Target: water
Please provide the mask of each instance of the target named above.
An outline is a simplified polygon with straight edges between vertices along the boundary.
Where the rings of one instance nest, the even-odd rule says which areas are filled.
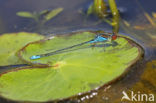
[[[108,24],[99,21],[97,17],[92,16],[87,18],[82,12],[88,7],[92,0],[36,0],[0,0],[0,34],[5,33],[18,32],[23,31],[32,32],[36,32],[40,33],[44,35],[48,35],[50,33],[65,33],[73,31],[84,30],[102,30],[111,32],[112,28]],[[156,12],[156,6],[155,8],[156,1],[154,0],[146,1],[148,0],[138,0],[139,2],[136,0],[116,0],[118,6],[121,12],[121,19],[130,23],[130,27],[126,27],[122,20],[120,32],[122,35],[126,35],[130,37],[144,48],[145,54],[144,61],[139,63],[137,67],[132,68],[128,74],[122,79],[120,81],[96,91],[98,94],[90,97],[91,94],[88,94],[90,98],[86,97],[88,95],[84,95],[75,97],[71,100],[68,99],[64,102],[76,101],[76,102],[80,101],[84,103],[94,103],[96,102],[101,103],[105,102],[106,103],[119,103],[122,96],[122,90],[131,90],[138,91],[140,87],[145,92],[153,91],[152,93],[156,94],[153,90],[156,90],[156,84],[151,78],[155,77],[151,72],[151,71],[155,73],[156,65],[155,67],[155,62],[149,63],[151,61],[156,59],[156,42],[155,27],[150,28],[151,24],[147,19],[144,14],[145,10],[152,17],[151,12]],[[21,11],[39,12],[45,9],[52,9],[62,7],[64,8],[63,12],[56,17],[45,24],[42,28],[38,29],[37,24],[33,21],[35,20],[20,17],[16,15],[16,12]],[[137,30],[132,27],[138,25],[143,25],[141,26],[147,25],[145,30]],[[144,75],[150,75],[145,78]],[[141,85],[147,85],[145,86],[139,86]],[[150,33],[152,35],[147,35]],[[145,80],[146,78],[146,82],[144,82]],[[83,97],[83,101],[81,100]]]

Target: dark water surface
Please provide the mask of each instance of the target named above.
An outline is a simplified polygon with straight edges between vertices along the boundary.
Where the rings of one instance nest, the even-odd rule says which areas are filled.
[[[111,32],[112,28],[107,23],[99,21],[97,17],[91,16],[87,18],[87,16],[83,14],[89,5],[93,0],[0,0],[0,34],[5,33],[18,32],[22,31],[33,32],[37,32],[42,34],[59,33],[65,33],[73,31],[86,30],[101,30]],[[60,101],[66,103],[79,102],[88,103],[121,103],[122,92],[123,90],[127,91],[132,90],[136,92],[140,91],[144,93],[151,93],[155,94],[155,100],[156,98],[156,81],[151,78],[156,78],[155,74],[156,72],[156,28],[152,26],[148,19],[144,14],[146,11],[152,17],[152,12],[156,12],[155,3],[156,5],[156,0],[116,0],[118,6],[121,12],[121,16],[122,20],[121,21],[120,34],[129,36],[143,47],[145,51],[145,56],[143,62],[139,63],[137,67],[131,69],[131,71],[121,80],[113,84],[106,87],[101,88],[100,90],[96,91],[97,94],[91,98],[88,99],[85,95],[73,98],[70,100]],[[46,9],[53,9],[59,7],[65,8],[62,13],[61,13],[53,19],[46,23],[43,27],[38,29],[34,20],[20,17],[16,16],[16,12],[21,11],[39,12]],[[134,26],[139,26],[137,25],[144,27],[144,30],[140,29],[134,29]],[[131,26],[125,26],[124,21],[128,22]],[[131,103],[130,101],[125,103]],[[87,95],[92,95],[91,93]]]

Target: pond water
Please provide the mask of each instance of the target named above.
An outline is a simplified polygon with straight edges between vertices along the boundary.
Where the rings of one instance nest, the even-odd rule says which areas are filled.
[[[33,20],[31,19],[23,18],[16,15],[16,12],[23,11],[35,12],[39,12],[46,9],[52,9],[60,7],[64,8],[64,11],[52,20],[47,23],[45,27],[40,30],[41,31],[45,34],[46,33],[50,33],[55,32],[53,33],[65,32],[73,30],[73,31],[78,30],[86,30],[90,29],[95,30],[106,30],[110,31],[111,27],[107,24],[102,22],[98,23],[97,24],[98,18],[94,17],[90,17],[88,18],[82,13],[81,12],[85,11],[92,2],[91,0],[78,0],[80,1],[72,0],[48,0],[42,1],[44,0],[38,0],[38,2],[35,1],[37,0],[26,1],[28,0],[16,0],[12,1],[8,0],[0,0],[0,24],[1,26],[0,33],[9,32],[28,31],[38,32],[39,31],[35,31],[35,24]],[[117,4],[122,13],[122,18],[124,18],[127,20],[134,20],[136,19],[136,15],[140,12],[137,8],[136,10],[137,5],[135,0],[127,1],[129,0],[120,0],[116,2],[118,3]],[[151,6],[152,2],[150,5]]]
[[[67,33],[73,31],[93,30],[93,31],[97,30],[101,30],[111,32],[112,28],[111,26],[104,22],[101,22],[98,18],[93,16],[87,17],[84,13],[88,7],[92,2],[92,0],[0,0],[0,34],[4,33],[19,32],[21,31],[32,32],[42,33],[40,34],[47,35],[53,33],[59,34],[60,33]],[[120,29],[119,33],[130,37],[144,48],[145,52],[144,62],[139,63],[137,67],[131,69],[131,71],[121,80],[107,87],[104,87],[97,91],[97,95],[89,99],[86,98],[82,100],[86,95],[81,96],[66,100],[60,102],[70,103],[79,101],[85,103],[119,103],[121,99],[123,90],[127,90],[142,91],[149,93],[150,90],[152,94],[156,94],[156,82],[150,79],[155,77],[152,73],[156,73],[155,69],[156,69],[156,29],[155,24],[152,24],[146,13],[152,18],[152,12],[156,12],[156,6],[155,8],[156,1],[154,0],[146,1],[148,0],[116,0],[118,8],[121,12],[121,18]],[[16,12],[22,11],[39,12],[46,9],[54,9],[60,7],[64,8],[63,12],[62,12],[53,19],[47,22],[42,28],[38,28],[36,24],[33,19],[23,18],[16,15]],[[145,79],[144,75],[148,75]],[[141,87],[143,89],[137,89]],[[156,21],[156,17],[154,20]],[[87,94],[90,95],[92,94]]]

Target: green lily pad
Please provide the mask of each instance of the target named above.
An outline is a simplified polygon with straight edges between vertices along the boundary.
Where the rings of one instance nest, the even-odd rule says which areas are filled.
[[[95,47],[91,47],[90,44],[81,45],[81,46],[73,48],[69,51],[68,51],[40,59],[36,60],[30,60],[29,57],[33,55],[48,52],[45,50],[53,50],[72,45],[89,40],[95,37],[95,33],[87,32],[76,33],[75,35],[61,36],[54,37],[50,39],[39,41],[32,43],[24,47],[19,53],[22,58],[29,62],[41,64],[48,64],[53,66],[46,68],[30,67],[15,69],[7,73],[1,74],[0,79],[0,95],[4,97],[12,100],[21,101],[27,101],[42,102],[59,99],[66,98],[75,95],[79,93],[83,93],[94,89],[108,83],[112,83],[114,79],[118,78],[128,70],[128,68],[138,60],[139,60],[142,55],[142,49],[136,44],[130,40],[123,37],[119,37],[114,43],[114,45],[110,43],[105,43],[105,51],[103,46],[99,42]]]
[[[1,47],[0,52],[0,66],[12,65],[24,63],[16,56],[16,53],[17,51],[28,43],[32,42],[33,41],[39,40],[43,38],[44,37],[35,33],[31,33],[21,32],[19,33],[7,33],[0,36],[0,49]]]

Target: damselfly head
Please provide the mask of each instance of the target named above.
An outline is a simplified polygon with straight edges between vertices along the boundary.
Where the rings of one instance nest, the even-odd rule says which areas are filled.
[[[117,36],[114,32],[113,34],[107,33],[103,33],[99,34],[99,35],[105,38],[107,38],[108,41],[116,40],[117,38]]]
[[[117,39],[117,35],[113,34],[111,37],[112,40],[116,40]]]
[[[112,41],[117,39],[117,35],[113,34],[108,37],[108,41]]]

